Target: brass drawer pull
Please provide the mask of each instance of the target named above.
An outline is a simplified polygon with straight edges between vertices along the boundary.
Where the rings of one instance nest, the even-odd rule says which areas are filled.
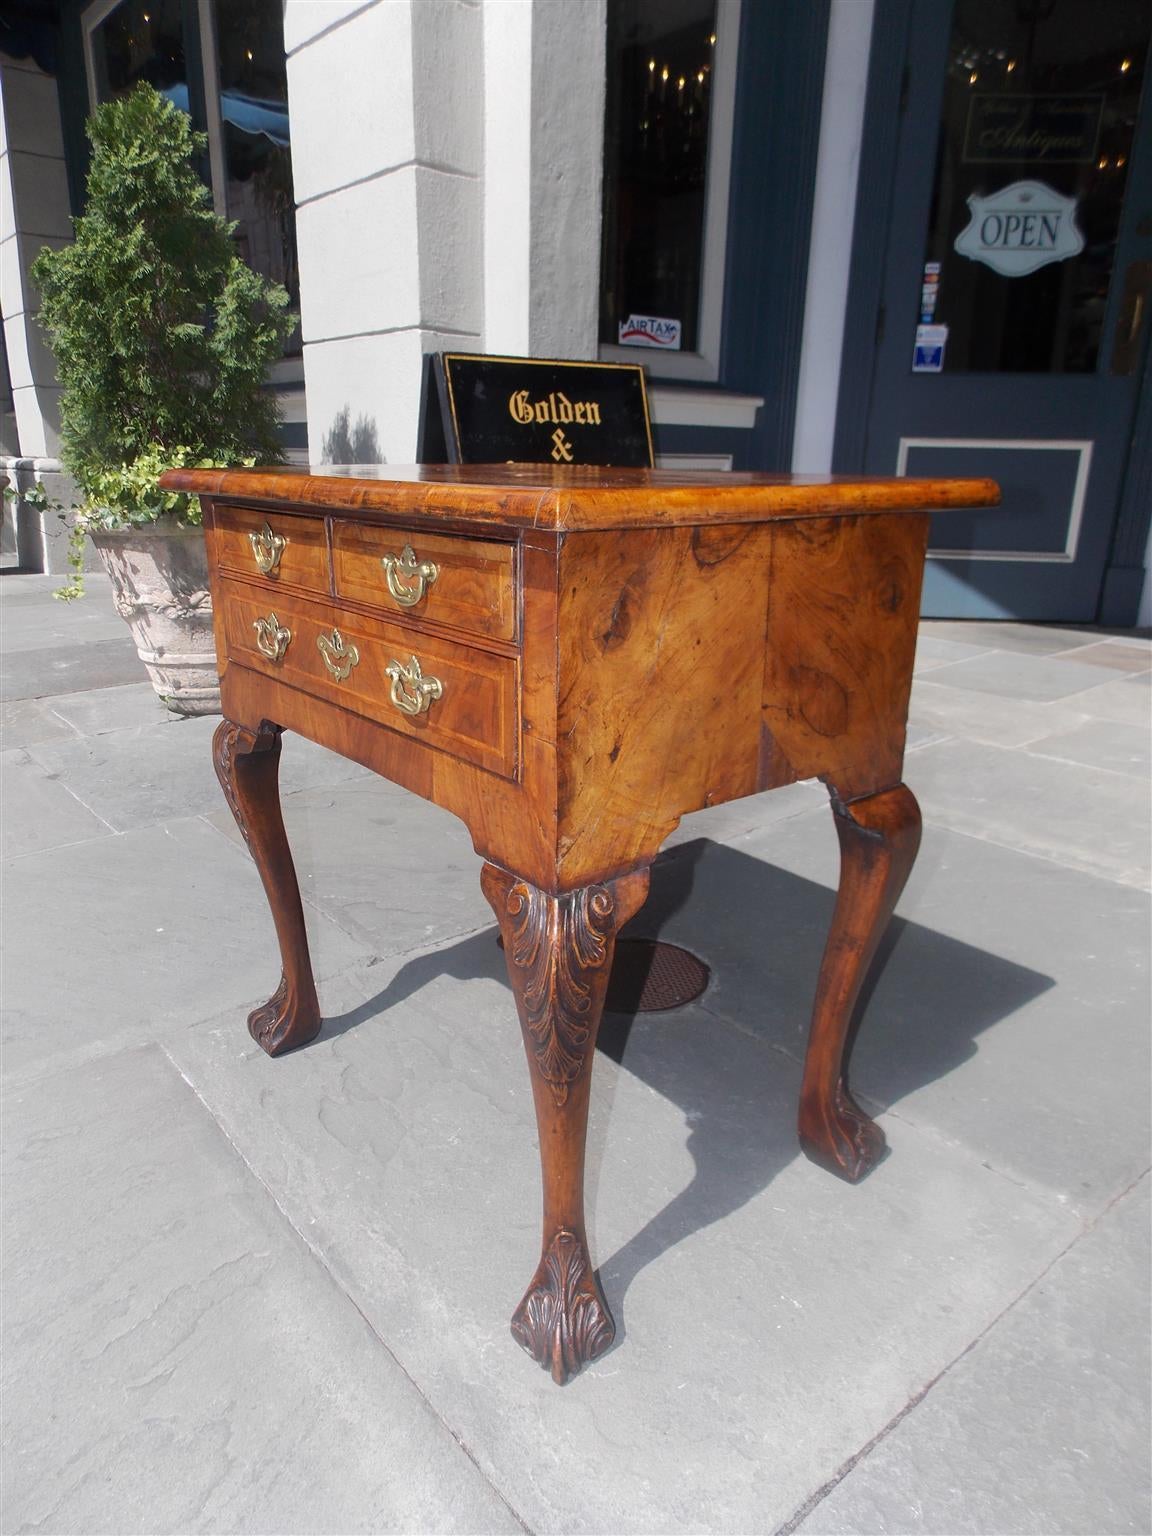
[[[443,697],[443,685],[440,679],[433,676],[424,677],[418,658],[412,654],[409,667],[405,667],[395,660],[389,663],[385,670],[392,680],[391,701],[400,711],[409,716],[417,716],[429,709],[430,703]]]
[[[435,582],[439,574],[439,567],[431,561],[418,561],[411,544],[405,544],[402,555],[389,554],[381,558],[389,593],[400,606],[407,608],[416,606],[425,596],[426,588]]]
[[[317,646],[323,658],[325,665],[332,676],[339,681],[346,680],[360,659],[358,649],[354,644],[350,645],[346,644],[339,630],[334,628],[331,635],[321,634],[317,640]]]
[[[283,658],[291,639],[291,629],[281,625],[275,612],[271,612],[266,618],[259,618],[252,623],[256,634],[256,645],[260,652],[271,661],[275,663],[280,662]]]
[[[277,571],[287,539],[273,531],[266,521],[259,531],[249,533],[249,538],[256,565],[261,572],[267,575],[273,574]]]

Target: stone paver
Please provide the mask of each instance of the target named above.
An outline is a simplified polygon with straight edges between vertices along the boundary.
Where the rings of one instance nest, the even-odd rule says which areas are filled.
[[[938,824],[1079,869],[1144,888],[1148,887],[1152,806],[1127,774],[959,740],[926,746],[915,755],[915,787],[926,817]]]
[[[96,641],[79,649],[61,646],[22,650],[4,650],[0,655],[0,701],[45,697],[84,689],[120,685],[138,680],[141,664],[126,631],[126,638]]]
[[[0,858],[8,858],[110,835],[113,830],[73,796],[59,781],[21,749],[0,752],[0,796],[4,813],[0,821]]]
[[[285,822],[292,845],[298,852],[304,898],[379,954],[395,954],[444,942],[453,935],[490,924],[493,914],[478,884],[481,865],[464,824],[447,812],[371,774],[346,785],[311,789],[284,797]],[[212,823],[240,846],[240,836],[230,812],[222,807],[209,816]],[[299,737],[285,736],[282,761],[286,772],[305,743]]]
[[[893,925],[882,970],[863,1011],[852,1081],[871,1103],[950,1141],[1014,1178],[1050,1189],[1089,1216],[1131,1183],[1148,1164],[1149,1124],[1148,938],[1152,906],[1146,893],[928,824],[920,855]],[[833,907],[838,854],[830,816],[825,812],[721,846],[701,838],[655,866],[650,899],[632,927],[693,949],[713,968],[704,1007],[801,1062],[815,981]],[[907,772],[916,784],[917,758]]]
[[[538,1202],[531,1094],[493,928],[434,954],[341,978],[345,1000],[333,1032],[280,1063],[261,1058],[230,1015],[199,1026],[170,1044],[175,1059],[240,1151],[447,1420],[532,1529],[547,1532],[773,1531],[821,1480],[965,1347],[1080,1229],[1079,1217],[1044,1191],[1026,1189],[906,1122],[891,1120],[892,1157],[861,1187],[843,1186],[800,1157],[793,1132],[799,1068],[775,1051],[699,1009],[637,1022],[619,1066],[601,1051],[594,1076],[588,1199],[592,1244],[621,1332],[620,1346],[562,1391],[508,1340],[507,1319],[536,1262]]]
[[[979,655],[934,668],[929,675],[934,683],[1035,702],[1063,699],[1101,683],[1101,670],[1069,658],[1011,652],[989,651]]]
[[[1144,674],[1120,678],[1090,688],[1084,692],[1068,696],[1067,705],[1097,718],[1135,725],[1146,730],[1152,727],[1152,677]]]
[[[220,810],[222,797],[213,766],[211,744],[218,716],[170,720],[159,718],[149,725],[38,743],[27,749],[32,757],[115,830],[124,831],[183,816],[207,815]],[[365,776],[364,768],[297,736],[282,754],[281,785],[285,793],[315,785],[330,785]]]
[[[14,860],[0,870],[4,895],[4,1062],[7,1073],[43,1070],[55,1060],[86,1058],[125,1044],[157,1039],[231,1006],[239,1017],[273,992],[279,970],[274,933],[259,879],[249,858],[202,821],[186,819]],[[320,983],[371,953],[319,914],[311,914],[308,934]]]
[[[155,1045],[112,1054],[7,1096],[4,1106],[5,1170],[4,1530],[71,1532],[518,1532],[522,1526],[250,1173],[167,1057]]]
[[[986,1533],[1128,1533],[1141,1536],[1148,1530],[1149,1494],[1147,1424],[1149,1199],[1147,1178],[1023,1296],[934,1387],[930,1395],[849,1472],[797,1529],[804,1536],[898,1536],[920,1531],[982,1536]]]
[[[25,747],[37,742],[61,738],[70,739],[74,734],[72,727],[53,711],[48,701],[33,699],[0,702],[0,747],[7,750]]]
[[[69,726],[72,732],[86,736],[101,735],[131,727],[168,723],[179,726],[183,717],[170,713],[148,680],[86,692],[55,696],[50,701],[51,712]]]
[[[1132,775],[1147,783],[1152,771],[1152,735],[1145,729],[1108,720],[1091,720],[1065,730],[1059,730],[1032,743],[1032,750],[1039,755]]]

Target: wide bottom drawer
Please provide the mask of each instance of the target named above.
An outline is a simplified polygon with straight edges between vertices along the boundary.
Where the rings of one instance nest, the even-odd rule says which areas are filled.
[[[332,605],[284,598],[225,581],[219,587],[228,658],[327,700],[420,742],[507,777],[516,777],[518,739],[518,661],[393,624],[343,612]]]

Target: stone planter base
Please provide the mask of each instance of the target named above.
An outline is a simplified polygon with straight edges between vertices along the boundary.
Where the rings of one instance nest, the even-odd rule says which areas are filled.
[[[220,697],[203,531],[155,525],[125,531],[92,533],[92,540],[113,584],[115,608],[126,621],[155,690],[173,713],[187,716],[221,713]]]

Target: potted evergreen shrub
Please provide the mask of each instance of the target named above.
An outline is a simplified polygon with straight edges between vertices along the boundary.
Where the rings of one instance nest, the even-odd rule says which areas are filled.
[[[42,297],[39,318],[55,355],[61,396],[61,457],[83,499],[73,514],[73,581],[60,595],[80,595],[84,540],[89,534],[112,580],[117,609],[128,622],[156,689],[178,714],[210,713],[220,708],[200,510],[197,498],[162,492],[155,482],[164,468],[192,464],[206,466],[280,462],[275,398],[264,386],[267,367],[279,356],[292,326],[286,291],[248,269],[230,239],[233,226],[217,216],[194,164],[207,145],[187,116],[143,83],[126,96],[98,107],[87,124],[92,152],[86,212],[75,223],[75,242],[60,250],[42,249],[31,270]]]

